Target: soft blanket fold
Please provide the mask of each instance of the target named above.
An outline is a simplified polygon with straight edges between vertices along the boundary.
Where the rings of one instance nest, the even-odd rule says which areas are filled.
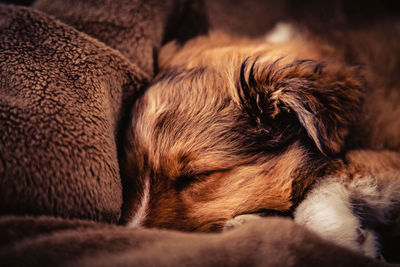
[[[21,217],[5,217],[0,220],[0,233],[2,237],[0,252],[0,261],[6,266],[53,266],[57,265],[68,266],[385,266],[372,260],[342,248],[329,244],[287,219],[278,218],[262,219],[257,223],[251,223],[235,230],[221,234],[194,234],[160,230],[144,229],[130,229],[120,226],[115,226],[77,220],[63,220],[43,217],[39,218]]]
[[[112,222],[118,222],[122,198],[122,194],[115,139],[118,121],[122,111],[122,102],[149,81],[150,75],[128,60],[119,53],[94,39],[42,13],[28,9],[9,6],[1,6],[0,45],[1,94],[0,103],[1,159],[0,214],[48,214],[66,217],[84,218]]]
[[[118,137],[128,110],[137,92],[147,85],[154,73],[154,57],[163,39],[167,38],[164,32],[173,16],[170,9],[178,3],[166,0],[160,4],[156,1],[52,1],[40,0],[34,3],[34,7],[45,11],[63,20],[66,24],[46,14],[27,8],[1,5],[0,10],[0,117],[0,160],[1,181],[0,186],[0,214],[56,215],[68,218],[80,218],[114,223],[119,220],[122,203],[122,192],[118,161]]]

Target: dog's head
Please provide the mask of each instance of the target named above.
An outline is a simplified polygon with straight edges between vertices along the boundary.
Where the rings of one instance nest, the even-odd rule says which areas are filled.
[[[358,111],[362,94],[362,86],[353,69],[337,63],[323,63],[314,46],[307,46],[304,42],[277,47],[260,42],[243,40],[233,41],[225,36],[199,37],[180,48],[172,44],[166,47],[160,57],[161,72],[152,85],[137,102],[132,113],[132,124],[127,138],[124,173],[130,182],[125,205],[125,220],[135,224],[187,230],[209,231],[221,229],[227,220],[237,215],[268,210],[289,210],[294,202],[315,179],[329,156],[340,153],[344,146],[346,137]]]

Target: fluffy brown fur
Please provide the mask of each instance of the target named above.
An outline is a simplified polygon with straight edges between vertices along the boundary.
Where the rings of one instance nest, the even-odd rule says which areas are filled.
[[[132,113],[132,126],[127,138],[125,163],[125,173],[131,180],[130,197],[125,204],[125,220],[129,221],[142,204],[139,196],[144,195],[144,181],[149,181],[150,185],[148,202],[142,224],[146,226],[170,228],[184,230],[211,231],[220,230],[228,220],[237,215],[271,210],[289,212],[311,184],[323,173],[332,156],[340,154],[346,143],[346,138],[358,118],[364,92],[364,82],[357,68],[349,66],[338,60],[334,48],[299,37],[283,44],[274,45],[261,40],[234,39],[217,32],[209,36],[196,38],[180,48],[174,42],[164,47],[159,59],[161,72],[152,85],[138,102]]]

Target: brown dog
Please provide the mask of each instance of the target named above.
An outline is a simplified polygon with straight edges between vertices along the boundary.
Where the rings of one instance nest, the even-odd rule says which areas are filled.
[[[277,45],[274,38],[258,40],[234,39],[218,32],[209,36],[197,38],[180,47],[173,43],[166,45],[160,55],[160,73],[152,85],[137,102],[132,113],[132,122],[125,149],[124,173],[131,183],[125,205],[125,221],[132,226],[160,227],[190,231],[216,231],[229,228],[247,220],[241,215],[274,211],[291,212],[303,198],[306,191],[320,177],[332,177],[326,185],[318,182],[306,200],[313,203],[312,196],[319,195],[319,188],[326,188],[330,192],[330,184],[347,184],[352,182],[352,172],[337,155],[342,155],[344,149],[358,142],[355,138],[349,139],[349,133],[360,125],[359,121],[365,90],[365,82],[358,68],[343,63],[343,58],[331,46],[291,34],[290,41],[280,40]],[[353,242],[349,246],[376,258],[379,254],[374,240],[361,231],[361,221],[349,225]],[[296,215],[297,221],[313,229],[314,224],[310,222],[321,214],[309,212],[301,205]],[[393,161],[389,168],[396,170],[400,165],[397,154],[383,156],[385,162]],[[388,165],[382,164],[375,172],[380,173]],[[340,199],[345,207],[353,214],[352,208]]]

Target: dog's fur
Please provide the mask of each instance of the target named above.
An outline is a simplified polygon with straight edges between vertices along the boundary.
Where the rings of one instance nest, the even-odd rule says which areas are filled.
[[[339,197],[334,207],[342,205],[353,221],[348,228],[351,247],[375,258],[379,255],[373,232],[369,238],[361,226],[365,226],[358,211],[377,210],[382,200],[400,196],[399,183],[394,188],[390,186],[391,181],[397,181],[400,157],[397,153],[365,151],[346,152],[364,142],[374,146],[373,141],[365,139],[372,135],[360,127],[367,125],[361,112],[367,94],[368,80],[364,79],[361,68],[346,64],[343,51],[338,52],[329,44],[306,37],[295,32],[289,41],[281,40],[276,44],[271,38],[258,40],[236,39],[219,33],[197,38],[180,47],[174,43],[168,44],[159,55],[160,73],[151,86],[137,102],[132,113],[132,123],[125,146],[124,173],[130,183],[125,206],[125,222],[133,226],[159,227],[191,231],[216,231],[229,228],[240,220],[240,215],[276,211],[289,215],[298,205],[311,185],[316,184],[296,211],[296,220],[317,232],[318,220],[324,216],[321,212],[331,205],[329,199],[321,196],[339,191],[345,197]],[[380,220],[386,222],[387,214],[393,213],[393,203],[388,200]],[[321,235],[334,240],[332,233],[341,230],[327,228],[319,231]],[[391,142],[391,148],[396,147],[400,141],[381,139],[379,145]],[[369,158],[370,153],[376,160],[369,165],[362,161]],[[341,222],[341,216],[329,219],[331,223]],[[365,208],[352,209],[353,202]],[[325,207],[319,198],[327,199]],[[319,201],[321,206],[312,206]]]
[[[379,235],[376,231],[381,226],[388,225],[393,221],[400,208],[400,155],[394,152],[386,151],[352,150],[345,156],[346,164],[339,161],[331,165],[332,173],[328,173],[314,185],[312,190],[296,209],[294,215],[295,221],[318,233],[327,239],[375,258],[381,258],[381,248],[379,244]]]

